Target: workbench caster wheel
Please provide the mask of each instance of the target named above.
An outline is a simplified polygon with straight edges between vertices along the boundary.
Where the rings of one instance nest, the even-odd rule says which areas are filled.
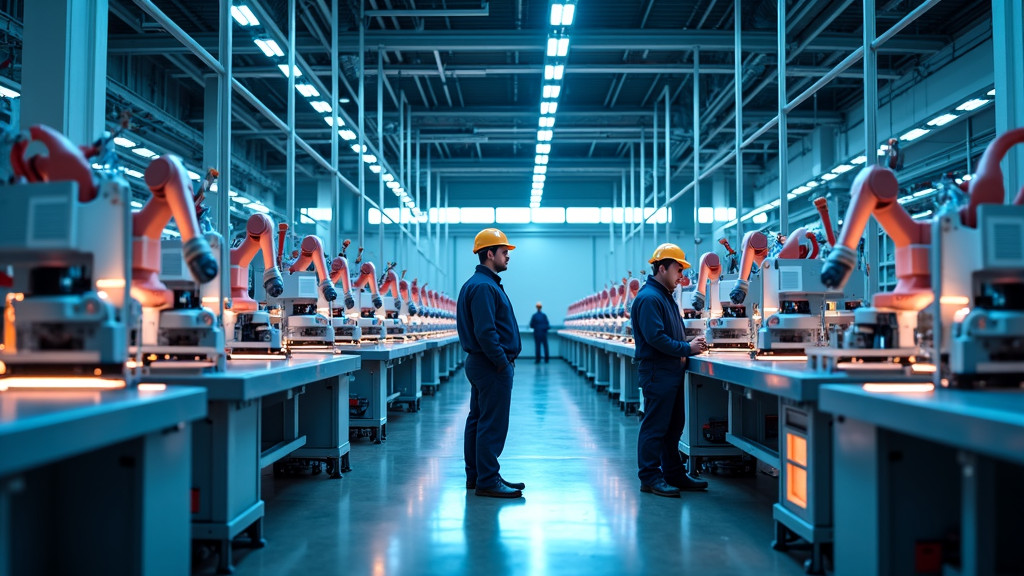
[[[321,474],[323,470],[323,464],[319,461],[313,461],[310,466],[311,466],[311,474],[314,476]]]
[[[346,454],[341,457],[340,464],[340,471],[344,473],[352,472],[351,470],[349,454]]]
[[[340,473],[341,464],[340,459],[329,459],[326,463],[326,471],[330,479],[339,479],[343,477]]]

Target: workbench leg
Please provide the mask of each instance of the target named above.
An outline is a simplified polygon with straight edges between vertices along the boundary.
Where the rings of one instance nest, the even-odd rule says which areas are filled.
[[[217,573],[220,574],[234,574],[234,567],[232,561],[232,554],[231,539],[224,539],[220,541],[219,548],[220,546]]]
[[[350,459],[350,454],[346,452],[341,458],[341,464],[340,471],[344,473],[351,472]]]

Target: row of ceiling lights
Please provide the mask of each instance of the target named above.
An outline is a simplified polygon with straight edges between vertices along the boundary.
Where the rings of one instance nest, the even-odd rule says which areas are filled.
[[[951,111],[943,113],[929,120],[922,125],[912,128],[899,137],[900,141],[911,142],[929,133],[934,129],[944,126],[964,114],[978,110],[991,102],[995,95],[995,89],[990,89],[985,94],[970,98],[958,105]],[[786,198],[792,200],[866,163],[867,159],[865,154],[861,153],[848,161],[841,163],[831,170],[790,191]],[[752,220],[756,224],[765,224],[768,219],[767,213],[780,206],[780,200],[776,199],[750,211],[741,218],[742,221]],[[897,200],[902,204],[934,193],[934,188],[927,188],[923,190]],[[884,156],[889,152],[889,145],[883,144],[877,150],[877,156]],[[962,180],[969,180],[971,175],[965,175]],[[730,222],[727,227],[736,223]]]
[[[542,199],[547,173],[555,120],[569,47],[568,27],[574,22],[576,9],[575,0],[553,0],[550,6],[550,22],[551,28],[547,41],[544,64],[544,76],[542,82],[542,97],[540,105],[534,170],[530,200],[530,208],[539,208]]]
[[[366,145],[352,144],[351,148],[354,153],[361,155],[362,160],[374,174],[379,174],[384,183],[395,195],[401,204],[411,211],[415,219],[421,219],[422,214],[412,197],[396,179],[395,176],[385,171],[375,155],[368,153]],[[321,114],[325,114],[324,121],[333,128],[332,104],[322,99],[316,87],[309,83],[296,83],[295,88],[309,103],[314,110]],[[231,14],[239,26],[253,29],[260,25],[252,10],[244,4],[232,5]],[[254,42],[268,58],[284,58],[284,52],[273,39],[256,36]],[[340,116],[338,120],[339,136],[346,141],[357,140],[357,134],[346,126],[344,121]],[[288,64],[278,64],[279,68],[286,78],[290,74]],[[303,76],[302,71],[296,66],[294,72],[296,79]]]

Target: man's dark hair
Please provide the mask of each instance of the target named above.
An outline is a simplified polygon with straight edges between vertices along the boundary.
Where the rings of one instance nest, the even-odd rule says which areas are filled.
[[[673,262],[675,262],[675,260],[671,258],[667,258],[654,262],[652,265],[652,275],[658,275],[660,267],[665,267],[667,271]]]
[[[477,254],[478,254],[480,264],[484,264],[487,260],[487,255],[488,251],[496,251],[496,247],[489,247],[481,249]]]

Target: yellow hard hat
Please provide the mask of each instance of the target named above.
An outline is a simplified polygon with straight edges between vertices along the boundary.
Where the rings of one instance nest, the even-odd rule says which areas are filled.
[[[505,246],[510,250],[514,250],[515,246],[510,244],[506,235],[501,231],[495,228],[487,228],[480,231],[476,236],[474,242],[473,252],[476,253],[484,249],[497,246]]]
[[[672,259],[678,262],[684,270],[692,266],[685,260],[685,254],[683,250],[676,245],[671,243],[664,243],[659,246],[655,250],[652,257],[648,262],[652,264],[665,259]]]

